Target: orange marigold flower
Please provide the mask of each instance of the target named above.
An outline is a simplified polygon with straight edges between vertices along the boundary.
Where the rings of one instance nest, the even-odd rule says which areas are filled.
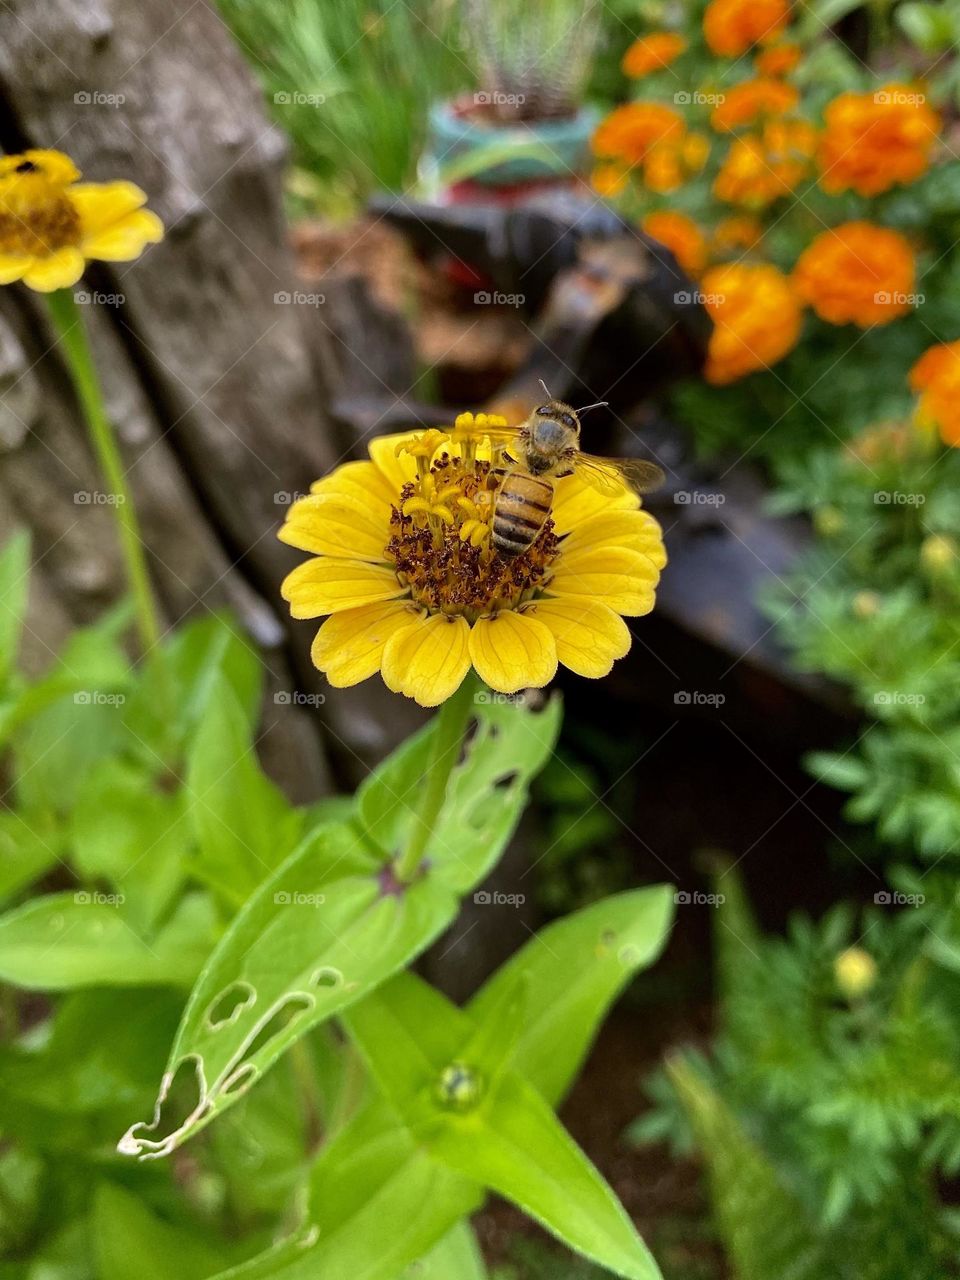
[[[755,67],[759,75],[775,77],[787,75],[798,65],[802,55],[802,51],[799,45],[786,43],[763,50],[755,59]]]
[[[683,36],[672,32],[655,32],[635,40],[626,52],[622,61],[622,69],[627,76],[639,78],[668,66],[687,48],[687,42]]]
[[[713,385],[722,385],[735,381],[749,373],[776,363],[794,347],[799,337],[802,320],[801,305],[788,277],[771,265],[728,264],[713,267],[704,274],[701,283],[706,308],[715,324],[709,341],[705,377]]]
[[[641,220],[643,230],[670,250],[683,270],[693,277],[697,277],[706,265],[707,249],[705,237],[692,219],[679,211],[665,210],[649,214]]]
[[[595,166],[591,175],[591,186],[600,196],[611,197],[620,194],[626,189],[628,177],[627,171],[617,164],[608,163]]]
[[[863,196],[873,196],[886,191],[896,184],[913,182],[927,170],[940,126],[940,116],[926,102],[923,95],[904,84],[892,83],[873,93],[844,93],[830,103],[825,110],[825,125],[817,156],[822,189],[831,194],[852,190]]]
[[[920,394],[916,417],[919,426],[936,425],[944,442],[955,447],[960,446],[960,340],[930,347],[916,362],[910,370],[909,381],[911,388]]]
[[[683,183],[685,175],[679,148],[669,143],[664,143],[652,148],[645,160],[643,168],[645,183],[650,190],[659,194],[668,194],[678,189]]]
[[[754,209],[761,209],[794,189],[807,172],[816,146],[816,131],[807,121],[769,121],[761,134],[746,135],[734,141],[714,182],[713,191],[718,199]]]
[[[726,57],[738,57],[755,44],[771,42],[779,36],[789,21],[790,11],[787,0],[711,0],[704,13],[703,28],[706,41],[713,53]]]
[[[763,227],[759,220],[751,215],[735,215],[722,219],[716,224],[711,241],[711,250],[715,255],[724,256],[729,252],[741,249],[749,250],[755,247],[763,237]]]
[[[680,149],[682,161],[687,170],[691,173],[697,173],[702,170],[709,156],[710,150],[710,140],[705,134],[698,132],[690,132],[684,139]]]
[[[844,223],[817,236],[801,255],[793,272],[793,283],[799,294],[821,318],[833,324],[853,323],[863,328],[886,324],[912,309],[915,274],[915,257],[909,242],[900,233],[863,221]]]
[[[624,105],[615,109],[602,121],[593,135],[592,148],[598,157],[623,160],[629,165],[642,163],[650,150],[657,144],[673,138],[680,139],[684,132],[683,120],[676,111],[659,103],[649,102],[638,102]]]
[[[733,87],[711,113],[711,125],[719,132],[729,132],[742,125],[752,123],[760,117],[784,115],[797,105],[799,95],[796,88],[779,80],[760,78],[743,82]]]

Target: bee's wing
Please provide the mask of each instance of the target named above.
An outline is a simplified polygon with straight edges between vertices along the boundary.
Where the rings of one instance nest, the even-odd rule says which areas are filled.
[[[644,460],[600,457],[578,453],[573,464],[575,469],[584,479],[605,496],[614,497],[621,493],[625,486],[640,494],[647,493],[659,488],[665,481],[665,473],[657,464]]]

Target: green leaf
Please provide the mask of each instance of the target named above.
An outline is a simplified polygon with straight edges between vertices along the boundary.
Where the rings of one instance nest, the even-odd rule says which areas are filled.
[[[13,810],[1,810],[0,815],[0,901],[6,900],[37,879],[58,862],[62,854],[63,838],[58,826],[43,814],[26,814]]]
[[[102,1184],[96,1191],[93,1214],[93,1231],[99,1280],[130,1280],[132,1269],[139,1280],[204,1280],[225,1262],[227,1250],[225,1245],[217,1245],[189,1229],[169,1224],[160,1219],[129,1192],[113,1184]]]
[[[406,1269],[402,1275],[402,1280],[487,1280],[488,1274],[473,1231],[465,1220],[456,1225],[429,1253]]]
[[[551,1104],[558,1105],[579,1071],[608,1007],[636,972],[654,962],[665,945],[673,916],[673,892],[670,886],[657,886],[612,896],[568,916],[544,928],[493,976],[471,1002],[468,1013],[475,1022],[488,1021],[494,1002],[504,988],[522,975],[528,990],[527,1014],[514,1056],[514,1066]]]
[[[155,984],[190,986],[209,951],[214,920],[209,902],[197,893],[184,899],[169,922],[149,940],[138,933],[120,896],[81,890],[44,896],[0,917],[0,978],[22,988],[37,990],[66,990],[97,985],[142,985]]]
[[[609,1187],[559,1123],[543,1097],[513,1069],[486,1076],[467,1056],[479,1030],[470,1018],[413,975],[403,973],[348,1012],[346,1023],[384,1094],[406,1122],[419,1145],[450,1168],[512,1200],[576,1251],[630,1280],[655,1280],[661,1273]],[[472,1083],[468,1090],[461,1086],[465,1077]]]
[[[6,542],[0,552],[0,631],[0,691],[6,687],[14,671],[26,609],[29,584],[30,550],[30,535],[25,529],[14,533]]]
[[[377,845],[358,824],[332,824],[313,833],[267,881],[261,883],[236,916],[193,990],[170,1056],[166,1080],[188,1061],[195,1065],[199,1092],[192,1113],[161,1135],[157,1116],[151,1125],[134,1124],[120,1144],[124,1154],[165,1155],[226,1108],[302,1034],[363,997],[422,952],[456,918],[459,893],[473,887],[499,855],[519,819],[532,776],[549,754],[559,724],[560,708],[556,699],[545,711],[535,714],[518,705],[477,706],[478,726],[462,761],[453,770],[446,800],[427,848],[427,871],[401,892],[393,881],[384,855],[369,852]],[[392,806],[375,798],[379,780],[404,794],[417,765],[406,752],[400,768],[393,756],[367,785],[367,810],[382,831],[413,822],[413,810],[391,817]]]
[[[212,692],[205,717],[197,731],[189,757],[187,784],[191,819],[199,847],[196,872],[235,905],[241,905],[251,893],[290,853],[302,833],[303,817],[264,774],[256,758],[248,721],[233,691],[223,677],[217,674],[212,680]]]
[[[385,853],[392,856],[400,851],[409,833],[412,813],[416,811],[417,801],[422,789],[424,775],[432,756],[433,722],[403,743],[361,783],[356,793],[356,807],[358,820],[365,834]]]

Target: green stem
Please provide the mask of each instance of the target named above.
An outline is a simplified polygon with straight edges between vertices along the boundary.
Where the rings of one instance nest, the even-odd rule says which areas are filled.
[[[83,322],[72,294],[69,290],[60,290],[47,295],[50,311],[60,335],[68,369],[85,417],[90,437],[102,475],[114,500],[114,510],[124,557],[128,582],[134,599],[141,645],[145,654],[159,641],[160,627],[137,517],[113,429],[107,415],[100,383]]]
[[[446,795],[448,781],[460,755],[460,749],[469,720],[478,683],[471,672],[464,680],[459,689],[441,707],[434,720],[433,747],[422,798],[408,845],[397,860],[395,873],[400,883],[409,883],[415,879]]]

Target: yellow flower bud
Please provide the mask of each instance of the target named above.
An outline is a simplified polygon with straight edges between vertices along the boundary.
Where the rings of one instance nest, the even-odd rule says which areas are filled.
[[[866,994],[873,986],[876,980],[877,972],[876,962],[870,954],[860,947],[850,947],[841,952],[834,960],[834,976],[841,993],[849,1000],[854,1000]]]
[[[864,620],[874,617],[880,610],[882,603],[882,598],[876,591],[864,590],[859,592],[854,596],[852,604],[852,611],[857,618]]]
[[[844,515],[838,508],[831,506],[823,506],[815,509],[813,516],[814,525],[817,532],[826,537],[834,537],[842,531],[846,523]]]
[[[956,567],[958,550],[955,540],[947,535],[931,534],[924,539],[920,551],[920,563],[925,572],[932,577],[941,576]]]

